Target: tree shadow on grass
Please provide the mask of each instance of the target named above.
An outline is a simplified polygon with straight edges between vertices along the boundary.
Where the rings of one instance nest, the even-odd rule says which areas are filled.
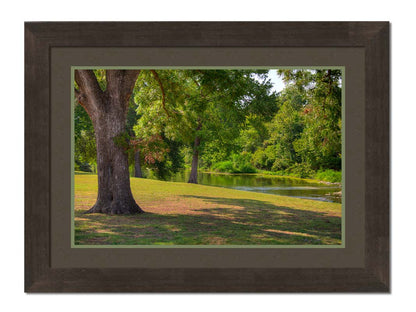
[[[324,245],[341,245],[341,218],[329,215],[325,212],[310,211],[277,205],[258,200],[186,195],[181,196],[185,198],[197,199],[209,204],[213,204],[214,208],[202,208],[193,210],[188,214],[167,214],[147,213],[136,216],[120,216],[114,217],[103,215],[87,215],[76,222],[75,242],[81,244],[161,245]]]
[[[280,206],[260,200],[246,199],[222,198],[202,196],[185,195],[182,197],[189,197],[196,198],[219,205],[224,206],[219,208],[200,209],[199,211],[203,211],[210,214],[219,215],[227,215],[237,221],[250,224],[267,230],[273,228],[277,230],[298,232],[306,234],[333,238],[337,239],[341,239],[341,218],[336,216],[331,216],[324,212],[311,211],[289,207]]]

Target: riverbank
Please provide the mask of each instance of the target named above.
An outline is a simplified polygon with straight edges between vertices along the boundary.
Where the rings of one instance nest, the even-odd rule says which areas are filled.
[[[282,178],[295,179],[304,181],[310,183],[318,183],[328,185],[334,185],[341,186],[341,182],[338,181],[332,182],[328,180],[315,178],[303,178],[292,175],[286,175],[278,172],[264,171],[259,171],[261,172],[257,174],[261,174],[265,176],[281,177]]]
[[[290,179],[302,181],[309,183],[316,183],[328,185],[332,185],[341,186],[341,182],[331,182],[323,180],[308,178],[302,178],[294,176],[286,175],[269,171],[261,171],[261,170],[255,173],[233,173],[223,172],[209,171],[204,170],[199,172],[210,174],[225,175],[246,176],[253,176],[272,177]]]
[[[175,182],[167,182],[149,179],[131,178],[132,193],[137,202],[146,213],[132,216],[111,216],[100,214],[84,214],[95,202],[97,194],[97,176],[92,174],[75,174],[75,245],[82,245],[337,245],[341,244],[341,204],[316,201],[209,186]]]

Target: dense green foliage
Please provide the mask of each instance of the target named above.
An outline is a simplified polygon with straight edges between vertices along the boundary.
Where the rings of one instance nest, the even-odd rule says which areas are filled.
[[[259,144],[260,133],[265,133],[264,129],[255,131],[253,127],[245,131],[251,131],[251,135],[245,144],[244,149],[252,153],[252,162],[256,168],[273,172],[283,175],[290,175],[305,178],[309,177],[331,182],[341,182],[341,132],[342,128],[341,111],[341,72],[337,70],[282,70],[278,72],[286,83],[286,87],[279,95],[277,101],[279,110],[272,120],[264,124],[267,130],[266,138]],[[247,140],[247,133],[242,134]],[[253,146],[258,146],[253,153]]]
[[[232,160],[229,160],[216,163],[212,166],[212,171],[231,173],[254,173],[257,171],[256,170],[250,161],[250,154],[246,153],[242,153],[244,154],[233,154],[231,157]]]
[[[79,105],[75,103],[74,114],[74,141],[75,145],[74,156],[74,162],[75,170],[79,170],[89,172],[96,172],[96,147],[95,142],[94,129],[90,119],[84,108]]]
[[[138,79],[130,103],[125,141],[127,145],[126,151],[130,153],[129,161],[134,162],[133,153],[139,150],[144,174],[165,180],[173,173],[191,165],[193,151],[198,150],[200,159],[199,167],[205,170],[233,173],[253,173],[257,171],[337,182],[341,182],[341,107],[342,81],[341,70],[277,70],[285,83],[285,87],[278,95],[272,92],[267,70],[142,70]],[[94,131],[88,116],[80,105],[75,106],[75,158],[76,170],[93,171],[95,167],[95,152]],[[105,71],[95,70],[101,88],[105,88]],[[201,141],[196,146],[196,137]]]
[[[238,147],[235,139],[244,125],[244,121],[247,115],[253,113],[260,115],[273,113],[276,107],[274,94],[270,94],[271,83],[267,78],[267,71],[231,70],[157,70],[159,79],[151,79],[153,71],[142,71],[137,91],[134,98],[137,105],[137,112],[142,116],[135,128],[136,136],[149,137],[163,133],[168,138],[181,143],[190,150],[199,149],[203,166],[209,166],[230,156]],[[197,137],[200,141],[199,146],[194,146],[194,142]]]

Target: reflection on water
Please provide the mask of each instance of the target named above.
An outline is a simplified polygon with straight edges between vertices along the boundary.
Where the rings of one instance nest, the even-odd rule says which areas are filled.
[[[204,185],[218,186],[240,190],[280,195],[316,200],[341,203],[341,195],[340,197],[341,188],[339,185],[314,183],[310,183],[303,180],[269,176],[264,176],[252,174],[224,174],[206,173],[198,172],[198,183]],[[177,182],[187,182],[189,177],[189,171],[178,172],[170,181]]]

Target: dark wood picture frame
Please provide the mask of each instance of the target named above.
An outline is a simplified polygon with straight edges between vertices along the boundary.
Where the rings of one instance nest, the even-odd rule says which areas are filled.
[[[389,164],[389,22],[179,22],[125,22],[121,23],[105,22],[33,22],[25,24],[25,292],[34,292],[390,292],[390,236],[389,209],[390,203]],[[50,161],[51,156],[50,52],[52,47],[361,47],[365,50],[365,266],[360,268],[179,268],[144,269],[140,268],[72,268],[60,269],[51,267],[51,219],[50,215],[51,177]]]

